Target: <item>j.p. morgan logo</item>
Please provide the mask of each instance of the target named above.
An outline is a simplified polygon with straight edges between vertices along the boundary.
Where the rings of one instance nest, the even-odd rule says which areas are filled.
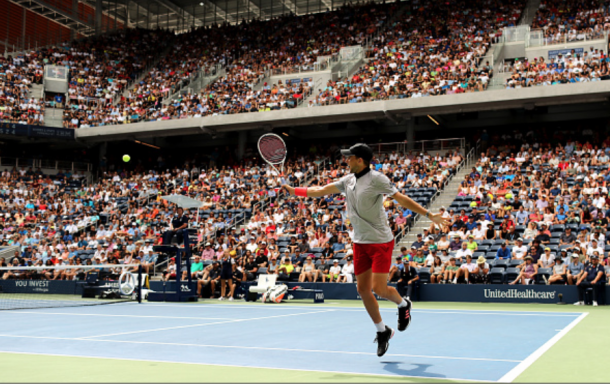
[[[556,291],[539,291],[532,289],[518,290],[520,289],[484,289],[484,297],[487,298],[515,299],[555,299]]]

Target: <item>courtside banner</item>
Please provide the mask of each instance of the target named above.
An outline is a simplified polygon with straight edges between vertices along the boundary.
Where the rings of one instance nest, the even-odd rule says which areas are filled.
[[[82,291],[82,282],[78,285],[76,281],[56,280],[12,280],[0,280],[0,293],[16,293],[20,294],[24,293],[41,294],[80,294]]]
[[[423,284],[420,289],[420,299],[423,301],[445,301],[468,302],[502,302],[525,303],[556,303],[560,301],[560,294],[562,302],[573,303],[578,300],[578,294],[576,286],[546,285],[478,285],[474,284],[470,285],[455,284],[457,285]]]

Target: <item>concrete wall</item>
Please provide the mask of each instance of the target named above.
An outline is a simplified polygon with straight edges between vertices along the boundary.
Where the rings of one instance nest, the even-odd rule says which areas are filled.
[[[431,114],[448,114],[464,112],[504,110],[514,108],[522,108],[526,105],[542,106],[557,105],[567,105],[605,101],[610,97],[610,81],[574,84],[506,90],[496,90],[474,93],[393,100],[309,108],[300,108],[259,113],[210,116],[199,118],[182,119],[99,127],[82,128],[75,131],[77,139],[91,141],[119,140],[127,138],[166,136],[203,133],[201,127],[210,128],[222,132],[257,129],[264,127],[286,127],[339,122],[361,121],[379,118],[386,120],[388,114],[400,119],[401,115],[420,116]]]
[[[521,58],[525,56],[525,51],[526,51],[524,42],[517,42],[513,43],[506,43],[503,48],[502,52],[500,56],[500,60],[507,59]]]

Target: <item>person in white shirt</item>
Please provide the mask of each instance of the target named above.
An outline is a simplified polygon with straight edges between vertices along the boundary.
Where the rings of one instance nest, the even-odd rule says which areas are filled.
[[[546,247],[543,254],[540,257],[538,261],[538,266],[541,268],[550,268],[554,265],[555,255],[550,253],[551,252],[550,248]]]
[[[591,243],[587,249],[586,255],[590,257],[591,256],[592,256],[594,252],[598,252],[599,255],[603,255],[604,253],[604,248],[598,245],[598,243],[596,239],[593,239],[592,238]]]
[[[334,260],[333,262],[333,266],[330,267],[329,272],[328,278],[328,282],[333,282],[333,280],[339,282],[341,272],[341,268],[339,265],[339,260]]]
[[[468,243],[464,242],[462,244],[462,248],[456,252],[455,256],[456,260],[461,261],[466,260],[468,256],[472,257],[472,253],[473,254],[471,250],[467,248],[467,244]]]
[[[341,271],[341,274],[337,280],[337,282],[343,282],[352,283],[353,281],[354,266],[352,262],[352,258],[350,256],[348,259],[347,257],[347,262],[343,267]]]
[[[251,236],[250,241],[246,246],[246,250],[250,250],[253,254],[258,248],[258,246],[256,243],[256,238]]]
[[[520,238],[516,240],[516,245],[513,246],[512,251],[512,255],[514,259],[523,259],[527,253],[527,249],[529,248],[523,244],[523,240],[524,239]]]
[[[478,224],[477,222],[477,226],[474,230],[473,228],[472,234],[474,235],[475,240],[485,240],[486,238],[486,230],[484,230],[481,222],[479,222]]]

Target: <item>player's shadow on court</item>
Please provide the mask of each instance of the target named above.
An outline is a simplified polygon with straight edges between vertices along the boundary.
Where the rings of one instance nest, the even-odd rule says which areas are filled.
[[[434,378],[445,378],[445,375],[429,372],[426,370],[433,365],[429,364],[422,364],[399,362],[382,361],[381,363],[384,364],[384,370],[389,372],[393,374],[404,376],[422,376]],[[407,364],[416,366],[416,368],[409,370],[398,368],[403,364]]]

